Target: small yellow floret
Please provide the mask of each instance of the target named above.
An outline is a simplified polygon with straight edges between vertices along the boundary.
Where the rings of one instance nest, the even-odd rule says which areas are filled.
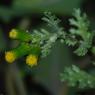
[[[37,65],[37,63],[38,57],[34,55],[30,54],[32,55],[27,56],[26,60],[26,64],[30,65],[31,66]]]
[[[12,29],[9,33],[9,37],[12,38],[16,38],[18,33],[17,33],[16,29]]]
[[[8,63],[11,63],[15,61],[16,57],[14,53],[10,51],[5,53],[5,58]]]

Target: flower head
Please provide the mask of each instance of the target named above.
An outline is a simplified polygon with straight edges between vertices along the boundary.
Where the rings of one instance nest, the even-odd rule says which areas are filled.
[[[16,57],[14,52],[10,51],[5,53],[5,58],[8,63],[11,63],[15,61]]]
[[[9,37],[12,38],[16,38],[18,33],[17,33],[16,29],[12,29],[9,33]]]
[[[37,65],[38,57],[34,55],[31,54],[27,56],[26,60],[26,64],[30,65],[31,66]]]

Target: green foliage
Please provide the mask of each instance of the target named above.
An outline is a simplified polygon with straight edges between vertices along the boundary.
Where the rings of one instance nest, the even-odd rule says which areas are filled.
[[[92,44],[94,36],[95,33],[91,30],[90,29],[89,21],[88,20],[86,14],[84,14],[82,15],[80,10],[79,9],[75,10],[73,14],[74,18],[70,19],[70,25],[72,26],[69,30],[69,32],[64,31],[64,28],[59,25],[60,20],[54,15],[53,16],[50,12],[46,12],[44,17],[42,18],[47,24],[50,29],[48,30],[45,29],[35,30],[31,33],[30,32],[17,30],[20,33],[16,33],[16,38],[22,42],[25,42],[30,48],[35,46],[37,46],[30,51],[35,51],[35,50],[39,53],[39,50],[36,48],[38,47],[40,48],[40,54],[39,54],[40,58],[46,57],[50,52],[56,41],[60,41],[63,45],[64,44],[68,46],[71,46],[75,48],[74,53],[78,56],[85,56],[90,50],[94,55],[95,53],[95,47],[92,46]],[[66,67],[63,74],[61,74],[61,79],[62,81],[66,81],[70,86],[79,86],[77,87],[82,88],[95,87],[95,80],[94,76],[93,76],[89,74],[84,71],[81,70],[77,67],[73,65],[72,67]],[[31,62],[33,63],[29,57],[29,61],[31,64]],[[51,32],[48,32],[49,31]]]
[[[75,18],[76,19],[71,19],[69,20],[71,25],[75,26],[77,28],[71,28],[70,31],[71,34],[76,36],[77,38],[79,35],[80,39],[78,41],[78,48],[73,52],[75,53],[79,56],[83,56],[87,53],[89,48],[91,48],[92,42],[92,41],[94,34],[90,29],[89,31],[89,22],[87,18],[86,14],[81,15],[81,11],[78,9],[79,10],[75,10],[74,14],[73,14]]]
[[[92,88],[95,87],[95,77],[78,68],[77,66],[73,65],[71,66],[73,67],[65,67],[64,72],[63,74],[60,74],[61,78],[62,83],[63,82],[67,82],[68,85],[73,87],[86,88],[90,88],[88,87]]]
[[[94,36],[94,32],[91,30],[90,29],[90,25],[88,20],[86,14],[81,14],[81,11],[78,9],[74,11],[73,16],[76,17],[69,20],[70,21],[70,25],[72,26],[69,31],[69,32],[64,31],[64,28],[60,27],[59,24],[60,20],[58,19],[50,13],[45,13],[45,17],[42,19],[47,22],[48,26],[51,27],[51,31],[52,31],[54,35],[51,36],[51,38],[49,38],[49,40],[46,45],[45,46],[44,44],[45,48],[42,48],[42,51],[48,52],[56,41],[59,40],[63,43],[69,46],[76,47],[77,47],[75,51],[74,52],[76,55],[81,56],[85,56],[90,49],[92,51],[93,48],[92,44]],[[61,75],[61,79],[62,81],[66,81],[67,82],[69,86],[74,86],[72,87],[78,86],[80,88],[86,88],[90,87],[91,88],[95,87],[95,80],[94,76],[93,76],[89,74],[84,71],[81,70],[77,67],[73,65],[72,67],[67,67],[64,69],[64,73],[62,74]],[[46,53],[45,56],[47,55]]]
[[[51,32],[49,37],[46,41],[46,42],[42,48],[42,52],[43,56],[47,56],[51,49],[54,44],[58,39],[63,38],[62,40],[64,41],[65,35],[66,34],[63,29],[63,28],[59,26],[59,24],[60,20],[54,15],[53,16],[50,12],[46,12],[45,15],[46,16],[42,18],[48,25],[51,29]]]

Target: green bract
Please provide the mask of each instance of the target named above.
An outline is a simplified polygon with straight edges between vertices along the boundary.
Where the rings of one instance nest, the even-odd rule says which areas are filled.
[[[13,39],[16,39],[22,41],[27,41],[25,42],[31,41],[32,37],[30,33],[23,30],[16,29],[12,29],[9,33],[9,37]]]

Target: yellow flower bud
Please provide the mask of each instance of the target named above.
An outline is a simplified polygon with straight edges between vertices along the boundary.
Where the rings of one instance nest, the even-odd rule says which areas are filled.
[[[9,33],[9,37],[14,39],[15,38],[16,38],[18,33],[16,29],[12,29]]]
[[[9,37],[13,39],[17,39],[17,40],[29,42],[32,38],[31,34],[25,31],[16,29],[12,29],[9,33]]]
[[[8,63],[11,63],[15,61],[16,57],[14,53],[15,52],[10,51],[5,53],[5,58]]]
[[[27,56],[26,60],[26,64],[31,65],[29,66],[33,66],[37,65],[38,57],[34,55],[31,54]]]

